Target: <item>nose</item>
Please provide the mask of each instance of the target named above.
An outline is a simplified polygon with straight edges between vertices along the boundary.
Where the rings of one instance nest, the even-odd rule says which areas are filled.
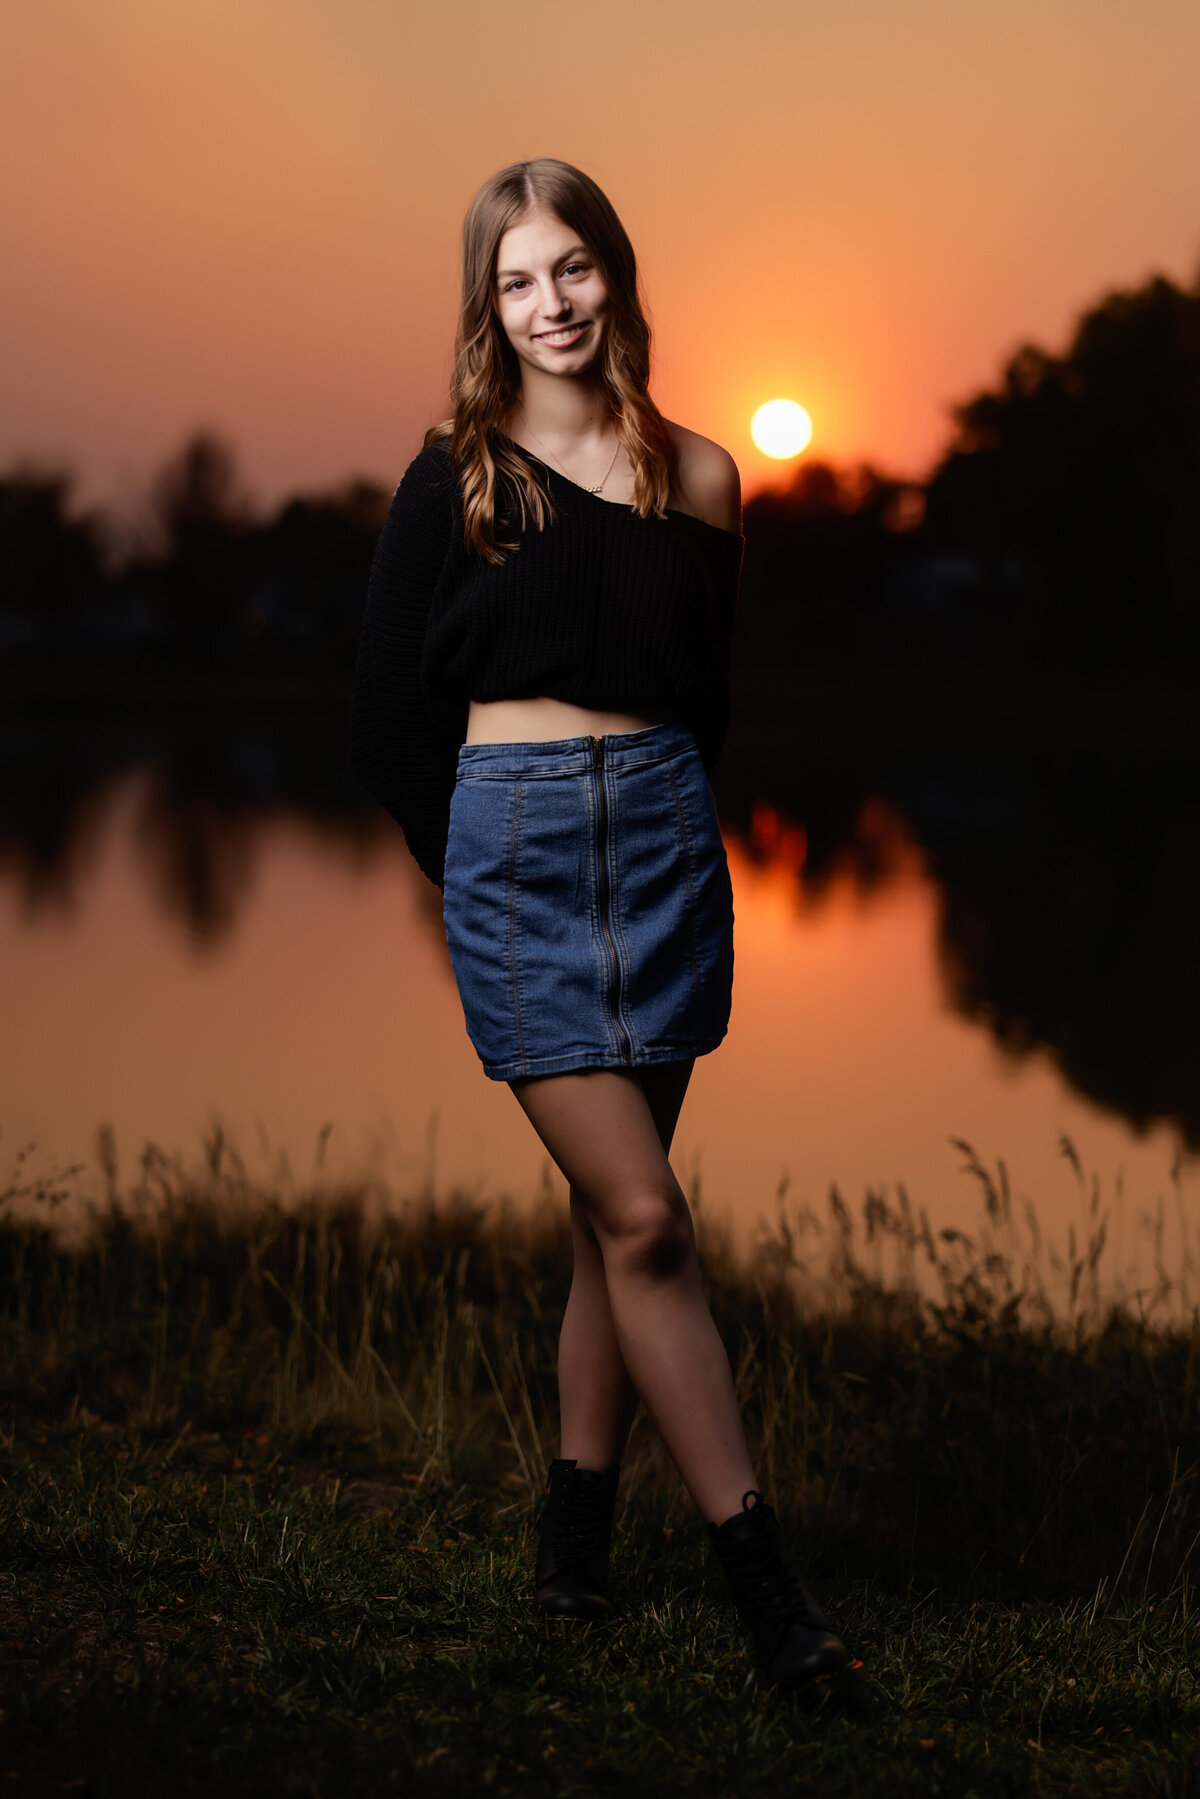
[[[539,311],[545,319],[561,319],[570,313],[571,303],[569,296],[564,293],[553,279],[549,277],[539,288]]]

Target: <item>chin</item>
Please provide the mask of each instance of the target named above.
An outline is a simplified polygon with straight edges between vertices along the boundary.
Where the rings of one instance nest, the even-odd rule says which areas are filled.
[[[602,342],[596,345],[588,347],[579,354],[579,359],[569,371],[576,375],[590,372],[597,368],[602,360],[603,346]]]
[[[589,372],[595,368],[598,358],[594,351],[576,358],[559,357],[553,361],[534,359],[534,365],[540,373],[560,374],[575,377]]]

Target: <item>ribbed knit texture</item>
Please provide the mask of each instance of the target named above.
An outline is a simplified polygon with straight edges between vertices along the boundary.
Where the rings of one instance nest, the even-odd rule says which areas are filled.
[[[421,869],[441,887],[458,749],[465,737],[469,702],[543,696],[599,710],[668,713],[690,727],[710,775],[725,739],[729,717],[729,661],[743,539],[681,512],[643,520],[630,508],[590,494],[531,456],[527,457],[552,500],[556,516],[543,530],[501,526],[497,536],[518,546],[497,566],[466,550],[457,478],[445,448],[436,445],[419,453],[401,480],[376,550],[369,585],[351,703],[350,762],[353,772],[397,820]]]

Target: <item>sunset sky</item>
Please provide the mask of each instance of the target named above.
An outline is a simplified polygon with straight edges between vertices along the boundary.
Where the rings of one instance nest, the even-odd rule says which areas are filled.
[[[259,501],[362,473],[392,484],[443,407],[454,319],[459,221],[472,191],[494,168],[524,155],[553,154],[581,165],[607,189],[639,250],[655,322],[659,405],[733,450],[749,489],[780,472],[750,442],[753,408],[778,394],[799,400],[814,418],[813,454],[920,475],[946,440],[949,406],[989,381],[1021,340],[1061,346],[1081,306],[1158,270],[1190,283],[1200,264],[1200,8],[1188,0],[746,0],[615,0],[585,8],[555,0],[415,7],[398,0],[6,0],[0,32],[0,356],[0,468],[23,456],[74,467],[86,494],[129,506],[155,466],[201,424],[228,435]]]

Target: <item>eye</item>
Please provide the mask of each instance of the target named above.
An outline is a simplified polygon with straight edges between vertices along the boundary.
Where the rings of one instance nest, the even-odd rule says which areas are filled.
[[[575,261],[565,266],[563,272],[565,274],[569,274],[573,272],[588,272],[590,265],[584,262]]]
[[[522,278],[514,278],[503,285],[502,292],[507,293],[514,291],[529,284]]]

